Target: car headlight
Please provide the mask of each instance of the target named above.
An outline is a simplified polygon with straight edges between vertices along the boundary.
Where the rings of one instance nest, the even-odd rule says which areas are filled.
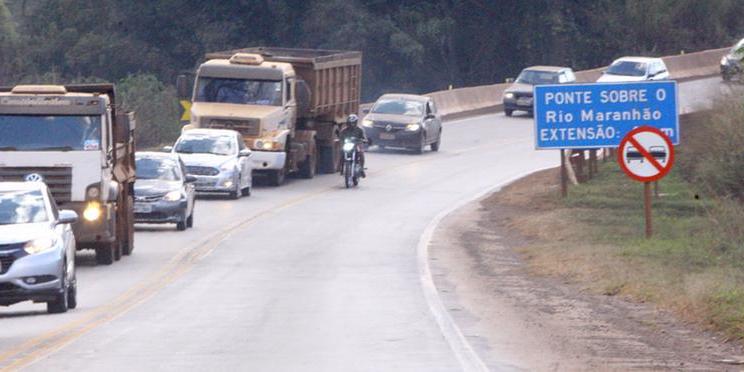
[[[504,95],[505,100],[506,99],[513,99],[515,98],[515,94],[510,92],[506,93]]]
[[[411,123],[413,124],[408,124],[406,127],[406,131],[417,131],[421,128],[421,124],[419,123]]]
[[[173,190],[175,191],[168,192],[163,198],[163,200],[168,201],[177,201],[181,200],[182,196],[182,194],[180,190]]]
[[[257,150],[274,151],[281,150],[283,149],[283,145],[279,142],[271,140],[257,140],[254,142],[254,146],[253,148]]]
[[[53,237],[43,237],[28,242],[24,245],[24,249],[29,255],[38,254],[49,250],[54,248],[57,242],[57,239]]]
[[[88,203],[83,213],[83,216],[85,220],[92,222],[97,220],[101,217],[102,213],[102,209],[100,203],[94,201]]]
[[[375,122],[369,119],[364,119],[362,122],[362,126],[367,127],[373,127],[374,123]]]
[[[355,144],[352,142],[347,142],[343,144],[343,150],[346,151],[351,151],[355,148]]]

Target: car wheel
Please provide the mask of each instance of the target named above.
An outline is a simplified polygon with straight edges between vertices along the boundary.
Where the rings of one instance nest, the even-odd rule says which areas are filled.
[[[425,146],[425,141],[426,135],[422,133],[421,139],[419,145],[413,149],[416,154],[423,154]]]
[[[182,231],[186,230],[187,226],[187,217],[184,216],[182,220],[177,223],[176,227],[178,231]]]
[[[61,282],[62,289],[61,293],[55,295],[55,299],[53,301],[47,302],[47,313],[64,313],[68,310],[69,288],[64,271],[61,277]],[[64,263],[62,268],[66,267],[66,263]]]
[[[440,146],[441,142],[441,131],[438,138],[436,142],[432,143],[431,146],[430,145],[432,151],[435,152],[439,151]]]
[[[505,109],[504,112],[507,117],[511,117],[513,114],[513,110],[509,109]]]
[[[248,186],[242,190],[242,195],[246,197],[247,197],[251,196],[251,192],[252,190],[250,186]]]
[[[186,227],[189,228],[193,228],[193,220],[194,222],[193,210],[188,218],[187,217],[186,223]]]
[[[74,286],[71,286],[68,292],[68,309],[75,309],[77,306],[77,290],[76,285],[72,285]]]
[[[114,261],[115,254],[114,251],[116,250],[115,245],[118,245],[117,241],[112,243],[105,243],[100,245],[95,248],[96,263],[102,265],[111,265]]]
[[[269,176],[269,184],[272,186],[280,186],[284,183],[285,179],[285,171],[283,167],[282,169],[270,171]]]

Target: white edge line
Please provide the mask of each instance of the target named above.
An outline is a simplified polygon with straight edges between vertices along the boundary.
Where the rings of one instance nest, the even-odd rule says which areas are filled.
[[[538,172],[557,167],[553,165],[526,172],[494,186],[490,186],[472,196],[459,201],[452,206],[442,211],[428,224],[420,238],[417,247],[417,263],[420,281],[429,310],[434,317],[445,339],[454,353],[464,371],[489,371],[488,367],[471,345],[446,309],[434,283],[429,263],[429,247],[434,233],[439,225],[448,215],[470,203],[482,198],[522,178]]]

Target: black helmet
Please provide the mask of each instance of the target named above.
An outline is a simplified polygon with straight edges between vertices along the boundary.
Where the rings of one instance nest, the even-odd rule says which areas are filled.
[[[358,123],[359,118],[358,117],[356,114],[352,114],[348,116],[347,120],[347,124],[351,126],[356,126]]]

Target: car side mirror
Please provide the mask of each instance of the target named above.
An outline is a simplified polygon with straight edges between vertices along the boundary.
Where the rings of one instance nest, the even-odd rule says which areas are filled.
[[[163,152],[172,152],[173,150],[173,146],[163,146],[162,149]]]
[[[60,211],[59,212],[59,217],[57,223],[60,224],[73,224],[77,222],[79,218],[77,213],[75,211],[71,210],[62,210]]]
[[[186,175],[185,179],[185,183],[193,183],[198,181],[198,178],[196,176],[190,175]]]
[[[515,79],[513,78],[506,78],[505,81],[505,83],[512,84],[510,83],[514,83]]]
[[[252,153],[249,149],[242,149],[241,151],[240,149],[238,156],[241,157],[249,157],[253,154]]]
[[[370,109],[368,108],[364,108],[363,110],[362,108],[362,113],[365,114],[365,115],[370,113]]]
[[[425,116],[425,120],[429,120],[434,119],[437,117],[434,114],[430,113]]]

